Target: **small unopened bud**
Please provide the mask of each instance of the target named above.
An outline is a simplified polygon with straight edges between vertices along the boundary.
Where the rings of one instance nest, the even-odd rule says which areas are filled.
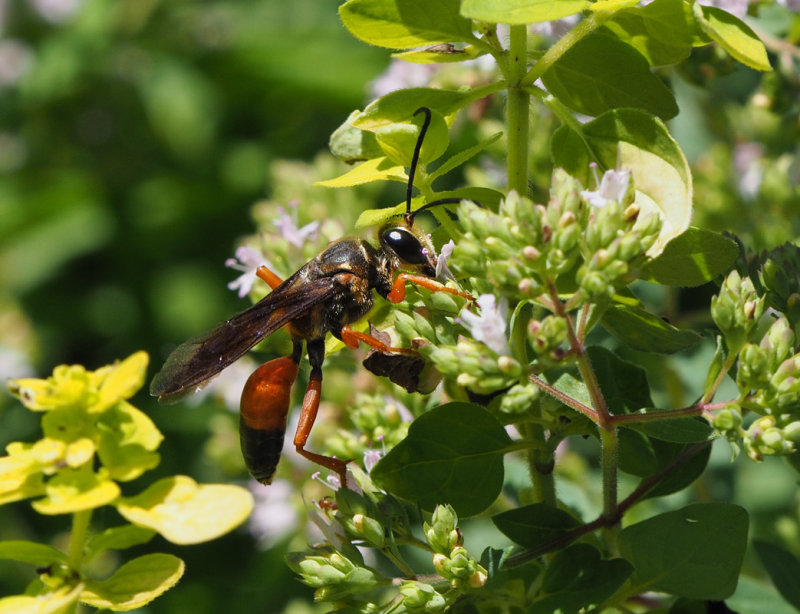
[[[522,248],[522,254],[524,258],[531,261],[535,261],[540,257],[541,253],[534,245],[528,245]]]

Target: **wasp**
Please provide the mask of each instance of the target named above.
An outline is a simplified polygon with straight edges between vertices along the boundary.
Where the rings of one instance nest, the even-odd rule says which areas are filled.
[[[413,179],[424,137],[431,120],[431,111],[423,106],[413,114],[425,113],[409,170],[405,213],[400,220],[390,221],[378,231],[378,246],[354,237],[339,238],[284,281],[265,266],[260,267],[256,274],[273,289],[265,298],[209,331],[178,345],[151,382],[150,393],[163,402],[172,402],[201,386],[279,328],[286,326],[292,338],[292,355],[271,360],[256,369],[244,385],[240,407],[240,444],[247,469],[254,478],[265,485],[270,483],[278,464],[285,434],[292,385],[297,377],[304,343],[311,370],[294,439],[295,450],[306,458],[338,474],[345,485],[346,461],[316,453],[305,449],[320,403],[325,340],[328,332],[354,350],[362,341],[381,353],[414,354],[412,349],[391,347],[374,336],[353,329],[349,326],[366,315],[375,302],[373,292],[394,303],[402,301],[406,293],[405,282],[411,282],[433,291],[441,291],[471,299],[471,295],[435,281],[436,254],[428,236],[413,227],[414,216],[424,209],[443,204],[460,202],[457,198],[440,199],[411,211]]]

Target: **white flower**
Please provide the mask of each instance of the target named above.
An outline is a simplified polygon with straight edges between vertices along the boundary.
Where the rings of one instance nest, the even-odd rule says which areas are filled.
[[[600,208],[613,201],[621,202],[628,190],[630,183],[630,178],[631,174],[630,170],[625,169],[621,170],[609,170],[605,172],[596,191],[585,190],[581,192],[582,197],[592,206]]]
[[[383,457],[385,453],[384,451],[372,448],[370,448],[365,451],[363,459],[364,461],[364,466],[367,472],[370,473],[379,460]]]
[[[238,291],[238,296],[243,297],[250,293],[253,284],[257,278],[256,273],[257,268],[262,265],[272,268],[272,266],[266,258],[260,251],[248,246],[242,246],[236,249],[235,258],[230,258],[225,261],[225,266],[243,272],[243,274],[236,279],[228,283],[228,289]]]
[[[455,278],[447,265],[448,260],[452,254],[455,244],[452,239],[442,246],[440,253],[437,258],[435,273],[435,278],[440,281],[445,280],[454,280]]]
[[[470,331],[474,339],[481,342],[500,355],[510,355],[510,349],[506,335],[506,322],[508,307],[506,299],[502,298],[498,304],[494,295],[484,294],[477,298],[477,303],[480,308],[480,316],[468,311],[463,311],[459,318]]]
[[[281,207],[278,208],[279,218],[273,222],[283,237],[290,243],[296,247],[302,247],[305,242],[313,237],[318,230],[320,225],[319,221],[314,221],[307,224],[301,228],[297,228],[296,212],[297,202],[294,201],[288,204],[293,208],[294,215],[290,215]]]

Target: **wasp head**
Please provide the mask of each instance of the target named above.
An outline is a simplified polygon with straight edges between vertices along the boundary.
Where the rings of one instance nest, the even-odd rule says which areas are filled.
[[[435,277],[436,261],[435,251],[428,235],[414,228],[412,224],[405,220],[401,222],[391,223],[383,227],[379,233],[380,245],[389,256],[397,259],[401,267],[417,269],[421,274],[431,277]]]

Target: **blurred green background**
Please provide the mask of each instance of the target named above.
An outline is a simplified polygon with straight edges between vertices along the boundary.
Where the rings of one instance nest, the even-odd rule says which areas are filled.
[[[224,267],[239,237],[253,233],[252,205],[280,190],[283,207],[295,195],[274,184],[277,172],[286,184],[303,180],[303,172],[278,163],[286,159],[310,160],[326,147],[331,132],[368,100],[368,84],[388,67],[388,53],[355,41],[342,26],[335,11],[341,0],[0,0],[0,377],[48,374],[61,363],[81,363],[91,370],[142,349],[150,352],[152,374],[173,345],[211,326],[248,304],[225,286],[238,274]],[[679,69],[668,73],[682,112],[671,128],[694,165],[697,226],[736,232],[753,248],[764,249],[800,237],[798,54],[772,55],[777,72],[763,76],[733,63],[715,48],[702,48]],[[159,539],[154,548],[184,557],[189,567],[183,582],[147,607],[147,612],[306,612],[312,590],[299,584],[282,560],[285,547],[305,548],[304,536],[288,537],[273,550],[259,550],[246,528],[213,543],[177,548]],[[230,437],[234,416],[220,428],[216,408],[161,407],[142,392],[134,400],[165,433],[162,467],[129,486],[134,493],[164,474],[185,473],[206,481],[229,479],[209,463],[208,439]],[[36,516],[25,503],[0,507],[0,539],[57,540],[69,527],[67,518]],[[0,444],[37,437],[37,419],[4,393],[0,394]],[[555,122],[545,111],[534,123],[532,176],[539,187],[546,185],[550,174],[547,144]],[[798,37],[798,20],[764,9],[759,26],[772,37]],[[17,593],[33,576],[29,569],[0,561],[0,596]],[[681,297],[681,305],[707,307],[708,291]],[[327,216],[346,221],[362,203],[353,196],[347,211],[331,210]],[[119,523],[111,511],[94,517],[106,526]],[[771,516],[788,504],[783,498],[766,512]],[[751,483],[764,483],[762,472],[754,472]],[[307,208],[303,223],[318,212]],[[336,395],[334,379],[325,392]],[[235,452],[235,441],[220,445]],[[780,483],[771,492],[793,487]]]
[[[58,363],[80,363],[94,369],[143,348],[151,354],[151,375],[172,345],[213,325],[248,305],[225,285],[239,274],[223,267],[238,238],[254,231],[249,208],[271,192],[269,168],[276,158],[308,159],[325,147],[332,131],[367,98],[367,84],[388,65],[387,54],[356,42],[339,23],[336,0],[230,0],[226,1],[152,0],[11,0],[0,5],[0,376],[45,375]],[[185,558],[189,570],[182,584],[150,606],[152,612],[280,612],[294,595],[310,595],[283,563],[282,549],[263,555],[245,529],[214,543],[178,549],[161,540],[155,547]],[[208,433],[213,410],[182,411],[157,406],[143,391],[133,401],[151,415],[173,444],[162,445],[163,473],[193,473]],[[0,507],[0,538],[47,539],[69,529],[68,517],[37,518],[25,503]],[[0,392],[0,444],[37,438],[37,420],[7,395]],[[19,593],[33,576],[31,570],[0,560],[0,596]],[[117,524],[121,519],[97,516],[98,523]],[[155,480],[152,471],[132,492]]]

